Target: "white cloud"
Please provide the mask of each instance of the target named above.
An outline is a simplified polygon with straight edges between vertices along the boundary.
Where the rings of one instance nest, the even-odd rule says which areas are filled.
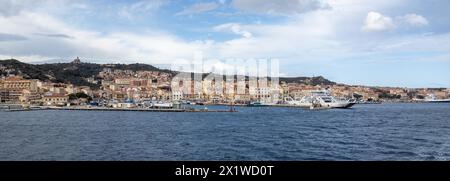
[[[392,19],[392,18],[383,15],[377,12],[373,12],[373,11],[368,13],[366,18],[365,23],[362,29],[365,31],[380,31],[391,30],[395,28],[395,25]]]
[[[24,11],[20,15],[5,17],[0,16],[1,33],[26,37],[26,40],[4,42],[0,43],[0,56],[9,58],[11,56],[32,60],[39,58],[57,58],[72,59],[77,56],[94,60],[103,60],[111,62],[122,60],[122,64],[128,61],[137,61],[150,64],[167,63],[172,63],[179,59],[191,59],[195,51],[202,51],[207,58],[216,58],[220,59],[231,58],[279,58],[282,64],[290,64],[300,67],[297,72],[308,71],[307,68],[302,68],[299,62],[320,62],[326,66],[334,60],[344,59],[348,57],[362,57],[395,50],[399,52],[409,49],[424,51],[431,50],[449,51],[450,45],[444,41],[450,39],[440,37],[435,41],[436,36],[431,36],[424,40],[416,37],[394,38],[384,34],[380,34],[375,37],[361,31],[361,20],[373,6],[363,9],[359,7],[343,9],[348,6],[340,6],[332,4],[334,8],[328,11],[315,11],[297,16],[292,16],[282,23],[272,24],[256,24],[230,23],[219,25],[213,28],[216,31],[233,33],[240,36],[231,40],[220,42],[209,40],[199,40],[189,41],[172,34],[166,33],[157,28],[152,29],[146,33],[118,32],[113,30],[106,32],[82,29],[65,21],[44,13],[28,12]],[[396,21],[378,13],[379,17],[368,22],[373,23],[385,22],[386,18],[390,19],[391,26],[395,26]],[[420,45],[426,44],[425,49]]]
[[[120,32],[115,32],[106,34],[94,31],[82,30],[65,23],[48,15],[35,13],[24,12],[19,15],[11,17],[0,17],[0,24],[4,25],[0,31],[0,33],[7,32],[13,32],[28,37],[28,40],[16,41],[12,41],[7,44],[0,44],[0,55],[8,57],[12,56],[25,58],[25,60],[38,57],[59,58],[70,59],[77,56],[84,57],[95,60],[107,60],[112,61],[116,60],[139,61],[150,63],[167,63],[168,60],[175,60],[180,58],[191,57],[193,52],[197,50],[202,50],[209,51],[207,47],[211,45],[211,42],[196,41],[191,42],[187,42],[172,35],[158,32],[150,32],[142,34],[137,34]],[[72,38],[62,38],[63,36]]]
[[[177,16],[190,15],[205,12],[211,11],[219,7],[219,4],[218,4],[214,2],[209,2],[211,3],[198,3],[188,7],[182,10],[182,11],[175,14]]]
[[[29,37],[29,40],[0,45],[0,54],[6,55],[25,56],[38,55],[42,57],[53,57],[70,59],[77,56],[112,61],[119,59],[124,59],[132,61],[141,61],[147,63],[168,63],[180,58],[191,58],[194,51],[203,51],[206,57],[219,58],[279,58],[287,62],[312,61],[323,58],[324,53],[334,58],[353,48],[350,42],[352,37],[340,37],[341,30],[343,35],[348,34],[348,21],[348,16],[339,12],[329,11],[314,11],[298,18],[294,18],[284,23],[275,25],[259,24],[246,24],[229,23],[214,27],[215,31],[234,33],[242,37],[228,41],[218,42],[208,40],[186,41],[174,35],[162,32],[157,29],[147,33],[138,33],[117,32],[105,33],[81,29],[70,25],[49,15],[34,13],[24,13],[17,17],[0,18],[0,24],[5,25],[1,32],[11,32]],[[39,36],[35,33],[50,35],[66,35],[73,38],[56,38],[56,36]],[[350,16],[358,21],[357,17]],[[353,11],[348,13],[353,15]]]
[[[35,6],[39,3],[39,0],[37,1],[16,0],[4,0],[0,3],[3,5],[0,5],[0,16],[14,16],[21,13],[23,10],[30,9]]]
[[[166,0],[142,0],[140,1],[139,1],[127,6],[125,6],[119,11],[119,15],[123,17],[131,19],[136,15],[142,15],[143,13],[148,14],[154,13],[154,12],[158,10],[163,6],[167,4],[169,2]]]
[[[168,1],[166,0],[141,0],[131,5],[130,8],[132,10],[140,12],[151,11],[157,10],[158,9],[162,6],[168,3]]]
[[[398,27],[406,26],[421,27],[426,26],[429,24],[428,20],[424,17],[423,16],[412,13],[413,14],[407,14],[403,16],[399,16],[394,19],[390,17],[377,12],[372,11],[367,14],[363,27],[362,28],[362,29],[367,32],[376,31],[381,31],[392,30]]]
[[[24,55],[26,56],[20,55],[16,55],[0,54],[0,60],[13,59],[15,59],[24,62],[32,62],[30,63],[36,62],[40,62],[40,60],[48,60],[57,59],[57,57],[49,57],[37,55]]]
[[[240,24],[234,23],[226,23],[228,24],[223,24],[215,27],[213,28],[215,31],[222,32],[231,32],[235,34],[239,35],[245,38],[251,38],[252,36],[253,35],[249,32],[243,29]]]
[[[5,42],[8,41],[20,41],[27,40],[27,38],[23,36],[15,34],[1,33],[0,34],[0,42],[5,41]]]
[[[0,11],[0,16],[6,16],[4,17],[14,16],[18,15],[23,12],[31,11],[44,10],[42,11],[56,10],[64,8],[71,8],[84,9],[88,8],[86,4],[82,3],[86,0],[32,0],[34,1],[26,0],[1,0]]]
[[[403,21],[409,25],[416,27],[420,27],[427,26],[429,24],[428,20],[424,17],[423,16],[412,13],[413,14],[407,14],[399,18],[402,22]]]
[[[279,0],[275,1],[271,0],[232,0],[232,6],[240,10],[253,13],[266,14],[288,15],[295,14],[299,14],[320,9],[325,9],[329,8],[329,5],[325,3],[320,0]]]

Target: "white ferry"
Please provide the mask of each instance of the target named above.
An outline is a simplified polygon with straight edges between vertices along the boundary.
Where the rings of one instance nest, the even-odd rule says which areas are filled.
[[[450,99],[440,99],[436,98],[436,96],[432,94],[430,95],[428,95],[426,99],[423,101],[430,103],[450,103]]]
[[[321,90],[317,90],[319,91],[311,91],[311,95],[305,96],[298,100],[293,100],[295,99],[289,98],[285,99],[285,102],[290,105],[302,107],[319,108],[348,108],[352,107],[355,103],[348,100],[343,100],[337,99],[330,95],[329,91]]]

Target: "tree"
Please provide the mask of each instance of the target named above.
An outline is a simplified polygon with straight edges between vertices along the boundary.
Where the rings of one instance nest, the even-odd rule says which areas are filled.
[[[359,100],[363,98],[363,96],[359,94],[355,93],[353,93],[353,97],[357,100]]]
[[[89,101],[93,100],[92,99],[92,97],[82,92],[74,94],[69,94],[69,100],[76,100],[81,98],[85,98]]]
[[[390,94],[385,92],[381,92],[380,94],[379,92],[379,98],[384,99],[401,99],[401,95],[394,94]]]

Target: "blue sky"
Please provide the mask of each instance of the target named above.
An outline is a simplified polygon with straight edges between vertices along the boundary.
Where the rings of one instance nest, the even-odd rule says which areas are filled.
[[[450,13],[448,9],[450,1],[444,0],[285,0],[205,0],[201,1],[187,0],[44,0],[0,0],[0,58],[14,58],[27,62],[36,62],[57,59],[70,60],[77,56],[93,62],[131,63],[136,62],[160,65],[165,65],[184,60],[193,59],[195,52],[202,52],[205,59],[217,59],[224,60],[230,58],[246,59],[255,58],[259,59],[275,58],[280,61],[280,73],[284,76],[316,76],[320,75],[337,82],[358,85],[411,87],[450,87]]]

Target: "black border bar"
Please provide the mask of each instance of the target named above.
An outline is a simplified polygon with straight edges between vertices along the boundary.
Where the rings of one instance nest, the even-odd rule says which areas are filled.
[[[203,179],[202,175],[190,176],[185,175],[177,176],[176,171],[180,168],[209,168],[210,172],[206,178],[218,178],[231,179],[240,177],[249,178],[301,178],[305,177],[312,178],[421,178],[450,177],[450,162],[402,162],[380,161],[359,162],[349,161],[342,162],[324,161],[285,161],[265,162],[243,161],[151,161],[147,162],[141,161],[101,161],[97,162],[93,161],[72,161],[68,162],[52,161],[22,162],[0,162],[0,177],[44,177],[97,178],[158,178]],[[257,175],[235,174],[230,175],[227,168],[236,169],[244,167],[255,166],[259,169],[272,167],[270,176],[268,172],[264,175],[258,174]],[[222,172],[227,175],[218,175]],[[212,173],[213,169],[216,173]]]

